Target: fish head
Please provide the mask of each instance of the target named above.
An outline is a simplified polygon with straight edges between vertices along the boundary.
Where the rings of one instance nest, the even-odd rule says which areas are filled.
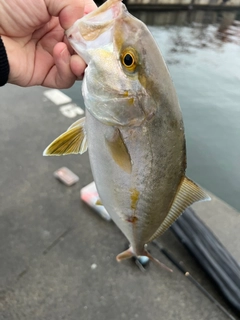
[[[127,10],[124,4],[119,0],[109,0],[91,13],[76,21],[74,25],[66,31],[67,38],[74,49],[85,61],[88,66],[86,68],[82,87],[85,104],[90,113],[100,121],[108,125],[129,126],[137,126],[142,124],[146,119],[150,119],[154,116],[159,100],[159,88],[156,80],[158,76],[156,68],[157,63],[164,64],[161,55],[153,38],[144,23],[132,16]]]

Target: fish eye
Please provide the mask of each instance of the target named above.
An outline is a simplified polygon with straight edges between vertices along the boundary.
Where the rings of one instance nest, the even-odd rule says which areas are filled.
[[[133,65],[134,61],[134,60],[133,56],[129,53],[127,53],[123,58],[124,65],[127,67],[131,67]]]
[[[126,48],[121,54],[121,62],[124,67],[129,71],[131,72],[135,71],[137,64],[137,55],[134,49],[130,48]]]

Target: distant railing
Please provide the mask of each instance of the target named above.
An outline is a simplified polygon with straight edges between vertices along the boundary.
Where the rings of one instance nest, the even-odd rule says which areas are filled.
[[[208,6],[206,5],[215,6],[222,6],[224,3],[224,7],[229,7],[233,6],[234,7],[239,6],[240,8],[240,0],[128,0],[125,2],[129,5],[141,4],[142,5],[154,5],[152,6],[160,5],[197,5]]]
[[[138,9],[145,8],[143,9],[147,9],[156,8],[154,9],[167,7],[168,8],[194,8],[192,7],[201,8],[212,8],[221,9],[226,10],[224,9],[240,8],[240,0],[123,0],[123,1],[127,6]],[[102,0],[95,0],[98,5],[102,3],[106,1]]]

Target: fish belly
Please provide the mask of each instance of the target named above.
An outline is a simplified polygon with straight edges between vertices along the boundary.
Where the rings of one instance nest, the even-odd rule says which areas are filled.
[[[126,146],[132,162],[132,169],[131,173],[125,172],[114,160],[105,142],[105,138],[109,128],[95,118],[86,110],[86,129],[88,144],[89,156],[93,175],[101,201],[112,218],[115,223],[128,239],[136,253],[141,251],[143,247],[158,228],[166,216],[169,210],[181,180],[183,178],[185,170],[185,143],[183,130],[181,127],[181,123],[173,129],[164,121],[159,122],[158,119],[154,119],[148,123],[138,127],[129,127],[119,128],[124,142]]]

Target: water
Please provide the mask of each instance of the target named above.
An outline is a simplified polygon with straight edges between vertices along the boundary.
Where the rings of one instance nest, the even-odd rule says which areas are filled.
[[[160,48],[167,63],[176,88],[183,114],[186,134],[188,166],[187,172],[188,176],[240,211],[240,195],[239,191],[240,181],[240,76],[240,21],[240,14],[236,12],[208,12],[200,11],[190,12],[185,11],[181,12],[148,13],[144,12],[133,13],[147,23]],[[67,91],[79,104],[79,84]]]

